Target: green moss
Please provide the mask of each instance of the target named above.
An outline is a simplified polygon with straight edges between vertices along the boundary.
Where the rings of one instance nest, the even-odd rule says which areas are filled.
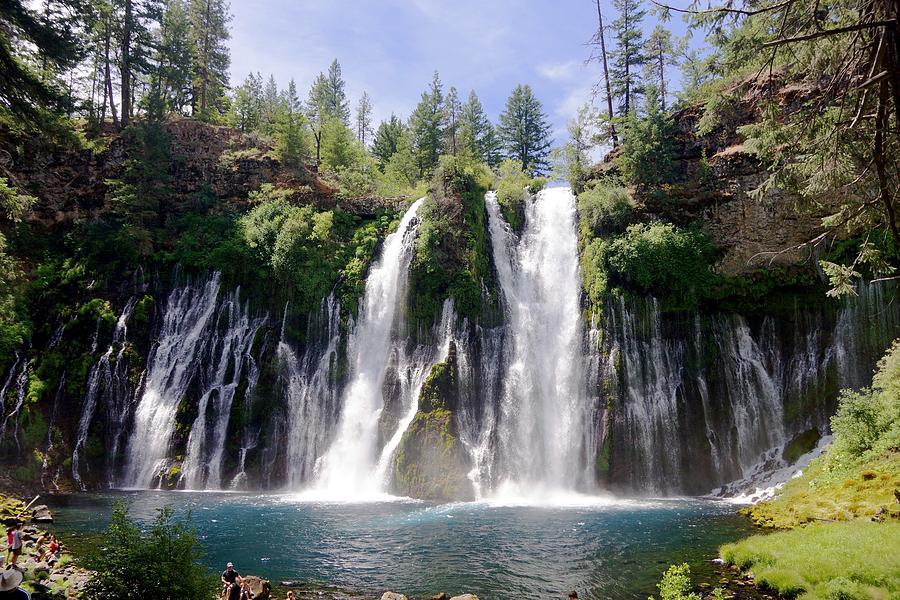
[[[817,429],[811,429],[794,437],[788,444],[782,452],[782,458],[789,463],[795,463],[800,457],[809,452],[814,448],[821,438],[821,435]]]

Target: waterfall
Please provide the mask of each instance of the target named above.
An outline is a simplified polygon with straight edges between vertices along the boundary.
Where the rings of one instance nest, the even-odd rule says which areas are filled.
[[[209,338],[207,329],[214,316],[222,276],[217,271],[202,286],[189,284],[175,289],[168,296],[158,342],[148,358],[148,371],[143,393],[135,411],[133,429],[128,446],[126,468],[121,482],[127,487],[147,488],[151,485],[166,464],[168,451],[174,432],[178,408],[185,396],[197,369],[197,357],[202,355]]]
[[[187,489],[220,489],[222,465],[233,400],[252,358],[250,354],[256,334],[267,318],[252,318],[247,303],[240,302],[240,287],[225,297],[217,310],[212,331],[207,333],[206,354],[200,374],[203,388],[197,407],[197,416],[191,427],[182,469],[182,479]],[[252,388],[245,393],[252,396]]]
[[[785,466],[781,451],[796,436],[813,428],[825,435],[839,388],[856,388],[869,382],[876,360],[900,331],[900,314],[887,297],[896,287],[870,283],[859,287],[859,296],[833,308],[825,304],[813,308],[796,304],[791,318],[763,316],[753,322],[737,314],[715,314],[690,317],[664,314],[654,299],[620,297],[606,307],[605,323],[610,353],[619,357],[618,365],[605,374],[616,394],[612,409],[613,463],[612,479],[620,488],[647,493],[700,493],[738,479],[745,483],[726,486],[722,493],[741,494],[771,471]]]
[[[416,214],[424,199],[418,199],[405,213],[397,230],[385,239],[380,255],[367,277],[364,295],[360,303],[359,319],[349,336],[348,349],[349,381],[342,395],[341,410],[336,432],[328,450],[318,461],[315,490],[325,495],[338,498],[350,498],[381,493],[385,486],[376,473],[379,458],[378,439],[379,423],[385,403],[383,385],[387,368],[399,349],[391,332],[396,332],[402,320],[408,270],[412,258],[417,227]]]
[[[72,456],[72,477],[80,489],[85,489],[81,476],[80,456],[84,448],[101,394],[105,397],[109,413],[116,415],[111,421],[122,419],[118,416],[124,412],[124,405],[130,395],[124,358],[127,323],[135,304],[135,298],[131,297],[127,302],[116,324],[111,343],[105,352],[89,372],[86,391],[76,432],[76,439]],[[113,368],[110,363],[117,344],[120,348]],[[117,448],[107,448],[110,458],[115,456]],[[115,432],[116,427],[109,428]]]
[[[64,393],[66,378],[66,371],[63,371],[61,376],[55,393],[48,423],[46,443],[42,455],[41,475],[40,479],[43,489],[49,489],[47,478],[49,473],[51,456],[55,449],[54,431],[58,431],[55,426],[58,418],[59,408],[61,399]],[[50,483],[55,490],[59,490],[58,482],[61,472],[61,466],[57,465],[55,470],[50,478]],[[59,339],[55,342],[51,341],[51,348],[58,344]]]
[[[238,469],[230,485],[230,489],[242,489],[246,487],[248,476],[246,472],[246,460],[248,452],[258,447],[260,433],[259,427],[252,424],[249,419],[245,419],[245,423],[242,429],[238,460]],[[257,360],[251,355],[247,355],[247,385],[243,395],[243,409],[244,415],[250,415],[254,390],[258,383],[261,372]],[[265,348],[268,337],[268,330],[260,347]]]
[[[499,494],[539,496],[594,488],[594,482],[585,469],[584,450],[593,434],[592,419],[595,401],[590,393],[585,366],[585,330],[581,317],[581,284],[577,244],[575,197],[568,188],[550,188],[526,200],[524,229],[520,237],[515,236],[503,219],[495,195],[490,193],[486,198],[493,254],[508,320],[501,397],[497,419],[497,460],[500,473]]]
[[[10,385],[14,382],[15,402],[12,409],[3,419],[2,424],[0,424],[0,443],[5,441],[8,430],[9,421],[13,418],[13,431],[12,435],[15,442],[17,455],[22,453],[18,436],[19,422],[19,416],[25,403],[29,369],[29,361],[24,358],[19,359],[17,354],[17,360],[14,366],[11,370],[8,378],[0,395],[0,415],[2,415],[3,400],[6,396]],[[19,366],[18,376],[15,376],[17,366]]]
[[[316,457],[321,456],[327,449],[328,436],[333,427],[338,403],[338,388],[336,380],[336,373],[341,336],[340,327],[340,304],[332,293],[323,301],[318,314],[310,322],[308,330],[308,345],[300,358],[283,336],[277,347],[277,355],[286,385],[287,415],[287,483],[289,489],[298,489],[313,478]]]

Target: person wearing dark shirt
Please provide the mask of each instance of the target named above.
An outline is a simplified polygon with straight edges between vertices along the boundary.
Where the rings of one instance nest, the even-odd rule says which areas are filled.
[[[233,563],[229,562],[221,577],[224,586],[222,596],[226,600],[238,600],[240,593],[240,583],[243,581],[240,575],[233,567]]]
[[[12,568],[0,573],[0,600],[31,600],[31,596],[25,591],[18,587],[22,580],[24,575],[19,571]]]

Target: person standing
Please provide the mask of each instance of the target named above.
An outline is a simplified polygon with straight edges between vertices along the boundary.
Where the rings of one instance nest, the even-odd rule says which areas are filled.
[[[0,574],[0,600],[31,600],[30,594],[18,587],[21,583],[23,579],[23,575],[20,571],[13,569],[8,569]]]
[[[22,529],[23,525],[21,521],[16,525],[12,535],[12,542],[10,546],[11,554],[10,566],[17,569],[16,564],[22,552],[23,547]]]

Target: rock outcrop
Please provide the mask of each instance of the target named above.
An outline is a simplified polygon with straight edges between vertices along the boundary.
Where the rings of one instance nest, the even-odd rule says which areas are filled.
[[[401,440],[395,460],[395,487],[397,492],[406,496],[435,501],[468,500],[474,499],[474,491],[467,474],[471,468],[470,459],[460,440],[456,420],[453,415],[459,395],[455,345],[451,343],[447,360],[433,366],[420,393],[418,412]]]

